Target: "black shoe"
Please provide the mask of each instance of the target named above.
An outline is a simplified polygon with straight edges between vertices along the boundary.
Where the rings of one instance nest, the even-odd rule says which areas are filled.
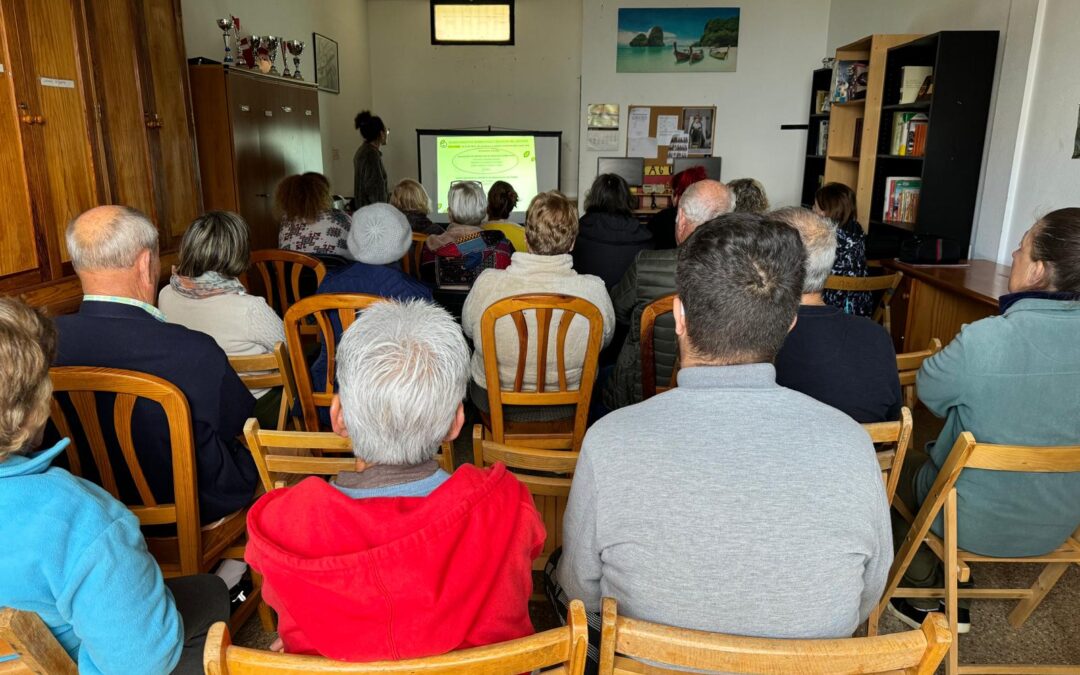
[[[966,634],[970,632],[971,625],[970,618],[970,611],[966,608],[958,605],[957,614],[957,634]],[[942,600],[939,606],[941,612],[945,613],[945,604]]]
[[[892,598],[887,606],[889,612],[903,623],[914,629],[920,628],[927,615],[937,610],[937,608],[931,609],[924,609],[913,606],[905,598]]]

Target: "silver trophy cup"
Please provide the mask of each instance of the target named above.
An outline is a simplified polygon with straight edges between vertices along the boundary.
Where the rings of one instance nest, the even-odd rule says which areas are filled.
[[[230,34],[233,24],[231,18],[221,18],[216,20],[217,26],[222,30],[222,34],[224,45],[224,53],[223,64],[233,64],[234,60],[230,43]]]
[[[290,40],[285,45],[287,50],[293,57],[294,69],[292,75],[293,79],[303,80],[300,70],[300,54],[304,51],[305,44],[303,41],[295,40]]]
[[[270,73],[273,74],[280,74],[276,66],[276,60],[279,46],[280,38],[271,35],[266,37],[268,43],[267,47],[271,66]]]

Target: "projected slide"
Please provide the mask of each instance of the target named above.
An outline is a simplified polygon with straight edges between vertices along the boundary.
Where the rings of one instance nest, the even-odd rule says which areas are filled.
[[[437,170],[438,180],[437,211],[444,214],[447,210],[447,196],[452,183],[456,181],[476,181],[482,183],[485,194],[493,183],[500,180],[511,183],[519,197],[517,210],[523,210],[537,193],[537,172],[535,140],[534,136],[438,136],[437,141]]]

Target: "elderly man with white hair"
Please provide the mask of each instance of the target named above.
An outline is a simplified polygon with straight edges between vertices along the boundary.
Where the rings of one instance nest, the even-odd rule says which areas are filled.
[[[338,391],[330,415],[335,433],[351,439],[356,470],[340,472],[330,483],[311,476],[295,486],[274,491],[261,498],[248,515],[247,561],[263,575],[265,599],[278,612],[281,646],[289,653],[319,654],[339,660],[364,661],[421,657],[520,637],[533,633],[528,611],[533,560],[539,555],[546,534],[529,493],[501,464],[485,469],[465,464],[449,475],[432,459],[441,442],[456,439],[464,423],[463,401],[469,376],[469,351],[460,328],[446,311],[430,303],[386,301],[368,308],[344,335],[338,350]]]
[[[513,246],[500,230],[483,230],[481,226],[487,215],[487,196],[481,183],[477,181],[457,181],[451,185],[447,199],[450,222],[446,232],[428,237],[421,261],[421,273],[424,279],[440,288],[468,290],[479,275],[486,269],[504,269],[510,265],[510,259],[515,250]]]
[[[602,396],[604,407],[613,410],[642,401],[639,325],[646,305],[664,296],[675,293],[675,272],[678,248],[641,251],[617,286],[611,290],[616,320],[627,332],[613,372],[603,384]],[[675,237],[680,245],[701,225],[721,215],[729,213],[734,209],[734,194],[723,183],[713,180],[703,180],[690,185],[681,196],[676,216]],[[666,384],[675,362],[676,346],[673,320],[668,314],[657,321],[654,338],[655,355],[659,382]]]
[[[891,338],[881,326],[864,317],[846,314],[841,308],[825,304],[823,290],[833,265],[836,252],[836,227],[832,222],[804,208],[788,207],[773,212],[770,216],[788,224],[799,232],[807,253],[806,272],[802,297],[796,325],[787,338],[775,361],[778,384],[801,392],[844,412],[860,423],[873,423],[898,419],[902,402],[894,349]]]

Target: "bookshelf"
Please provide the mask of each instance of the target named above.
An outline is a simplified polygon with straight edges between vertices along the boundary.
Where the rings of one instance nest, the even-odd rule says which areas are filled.
[[[823,183],[826,162],[825,149],[819,147],[821,123],[828,123],[829,115],[827,111],[823,113],[817,112],[817,92],[825,92],[826,98],[830,95],[832,68],[821,68],[813,71],[809,103],[808,129],[803,182],[800,203],[807,208],[812,207],[815,193]]]
[[[979,185],[999,36],[997,31],[944,31],[891,47],[887,52],[883,76],[884,87],[876,146],[873,150],[874,171],[868,204],[870,210],[869,223],[868,257],[896,257],[904,241],[915,236],[951,240],[966,252],[970,240]],[[917,212],[912,220],[886,220],[887,182],[890,177],[910,177],[921,179]],[[925,130],[925,146],[922,156],[896,155],[893,139],[894,117],[906,113],[923,114],[928,120]],[[904,68],[910,66],[932,67],[933,91],[923,100],[900,104],[900,92]]]
[[[885,58],[889,47],[922,37],[918,35],[888,35],[878,33],[839,47],[835,52],[836,63],[858,60],[867,64],[866,96],[843,103],[833,103],[828,112],[828,145],[822,167],[812,163],[809,155],[818,137],[818,124],[811,117],[807,142],[807,160],[802,182],[802,203],[809,205],[813,204],[813,193],[823,183],[842,183],[854,190],[859,209],[859,220],[865,230],[870,211],[870,190],[873,186],[881,104],[882,83],[885,78]],[[828,82],[829,97],[833,97],[833,69],[824,69]],[[818,81],[820,70],[814,70],[814,90],[818,89]],[[811,92],[810,103],[812,113],[813,96]],[[856,130],[861,138],[856,141]]]

